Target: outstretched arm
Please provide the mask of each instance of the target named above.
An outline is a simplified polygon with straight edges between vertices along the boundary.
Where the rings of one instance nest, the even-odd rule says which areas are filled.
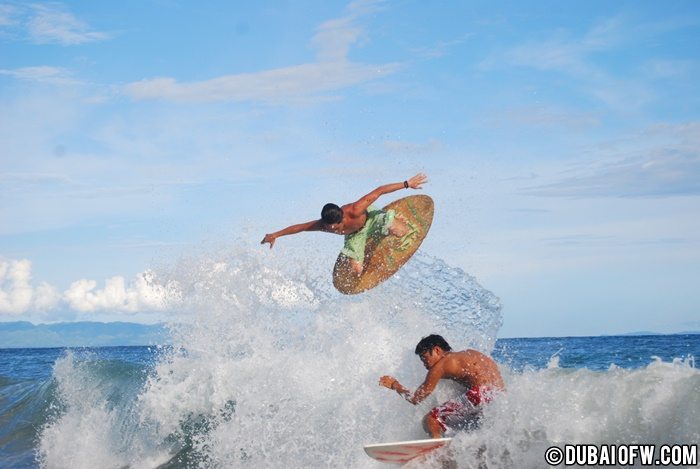
[[[354,215],[358,215],[364,211],[381,196],[401,189],[406,189],[410,188],[415,189],[422,189],[422,185],[427,182],[427,176],[423,173],[419,173],[405,181],[388,184],[379,187],[352,204],[350,208]]]
[[[379,381],[380,385],[395,391],[410,403],[415,405],[421,402],[431,394],[435,388],[442,375],[442,372],[434,367],[428,373],[424,382],[418,387],[414,393],[399,383],[397,379],[390,376],[382,376]]]
[[[270,245],[270,249],[272,248],[275,242],[278,237],[288,235],[295,234],[306,231],[320,231],[322,224],[322,220],[315,220],[304,223],[293,225],[278,231],[270,234],[266,234],[260,244],[269,243]]]

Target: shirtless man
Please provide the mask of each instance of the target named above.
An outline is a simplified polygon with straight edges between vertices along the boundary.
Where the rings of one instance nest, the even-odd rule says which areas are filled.
[[[362,274],[365,252],[365,248],[368,237],[380,235],[385,236],[390,234],[401,238],[409,232],[409,227],[400,217],[396,217],[394,210],[384,211],[371,206],[380,196],[402,189],[421,189],[423,184],[427,182],[427,175],[420,173],[405,181],[388,184],[379,187],[355,202],[340,206],[330,203],[326,204],[322,210],[320,219],[290,226],[274,233],[266,234],[260,244],[269,243],[271,249],[278,237],[308,231],[321,231],[345,236],[345,242],[342,254],[348,258],[353,272],[357,275]]]
[[[422,339],[416,347],[415,351],[428,371],[425,381],[412,393],[391,376],[381,376],[379,384],[395,391],[413,405],[418,404],[430,395],[440,379],[450,379],[463,385],[466,389],[465,393],[434,408],[424,417],[423,424],[426,431],[433,438],[440,438],[446,430],[473,429],[478,423],[483,405],[491,400],[493,393],[504,389],[504,384],[496,363],[489,357],[475,350],[452,352],[449,344],[440,335],[430,335]]]

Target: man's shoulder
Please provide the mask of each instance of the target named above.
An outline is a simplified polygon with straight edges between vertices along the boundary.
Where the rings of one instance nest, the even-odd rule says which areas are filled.
[[[457,361],[461,361],[476,358],[480,358],[484,356],[482,353],[472,349],[466,349],[464,350],[451,352],[449,356],[451,356],[453,360]]]
[[[446,365],[449,364],[462,362],[464,360],[468,357],[468,354],[465,354],[465,351],[453,351],[445,355],[444,359],[443,359]]]
[[[357,202],[355,202],[346,204],[341,207],[343,213],[351,218],[357,218],[364,214],[364,210],[362,210],[357,206]]]

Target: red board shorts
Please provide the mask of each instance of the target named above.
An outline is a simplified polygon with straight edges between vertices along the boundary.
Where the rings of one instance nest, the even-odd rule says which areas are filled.
[[[469,430],[474,428],[478,425],[482,410],[482,405],[491,401],[490,390],[486,388],[472,387],[466,393],[444,403],[432,409],[430,415],[437,420],[440,425],[443,432],[449,430]]]

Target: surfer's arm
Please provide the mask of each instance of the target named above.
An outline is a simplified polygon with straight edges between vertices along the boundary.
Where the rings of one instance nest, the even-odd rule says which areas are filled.
[[[364,196],[352,204],[350,208],[355,216],[356,216],[366,211],[369,206],[377,200],[380,196],[403,189],[420,189],[423,183],[427,182],[427,175],[420,173],[403,182],[392,183],[381,186]]]
[[[397,379],[387,376],[380,378],[380,384],[390,389],[395,391],[410,403],[415,405],[421,402],[431,394],[435,388],[442,375],[442,371],[436,367],[433,367],[428,373],[424,382],[424,383],[419,386],[413,394],[409,389],[404,387]]]
[[[276,232],[270,234],[266,234],[260,244],[268,243],[270,244],[270,248],[272,248],[277,238],[281,236],[296,234],[301,232],[310,231],[317,231],[321,230],[323,224],[321,220],[308,221],[309,222],[292,225]]]

